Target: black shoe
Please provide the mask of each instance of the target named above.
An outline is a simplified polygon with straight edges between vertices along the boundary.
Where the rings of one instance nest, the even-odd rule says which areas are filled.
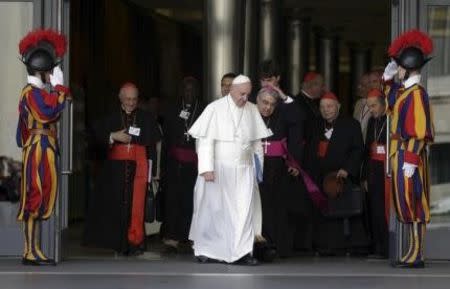
[[[238,265],[251,266],[255,266],[259,265],[259,261],[255,258],[253,257],[249,254],[246,255],[240,259],[234,262],[233,264]]]
[[[419,261],[417,262],[412,263],[396,262],[392,263],[392,266],[396,268],[416,269],[420,269],[425,268],[425,264],[424,261]]]
[[[22,258],[22,263],[23,265],[36,266],[56,266],[56,262],[52,259],[40,260],[39,259],[33,260],[25,258]]]
[[[379,254],[370,254],[366,257],[369,259],[371,259],[382,260],[387,259],[387,256],[386,256]]]
[[[270,245],[266,242],[257,242],[254,244],[253,255],[257,260],[261,262],[265,262],[269,263],[273,261],[277,256],[278,255],[276,250],[274,246]]]
[[[161,252],[164,255],[174,255],[178,254],[178,248],[174,246],[164,244]]]
[[[207,257],[203,255],[199,255],[201,256],[196,256],[196,258],[197,262],[202,264],[213,263],[223,263],[223,262],[218,260]]]

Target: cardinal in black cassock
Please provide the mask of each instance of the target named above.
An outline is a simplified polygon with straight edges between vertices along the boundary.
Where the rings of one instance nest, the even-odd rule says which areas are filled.
[[[367,105],[372,116],[369,118],[366,138],[366,142],[364,155],[363,178],[367,184],[370,224],[372,236],[372,251],[376,257],[384,258],[388,258],[388,241],[389,237],[388,226],[390,202],[389,187],[386,189],[389,184],[385,174],[386,152],[386,135],[387,121],[385,113],[386,106],[384,96],[380,90],[376,89],[371,89],[367,96]]]
[[[363,142],[359,123],[355,119],[339,116],[339,109],[340,105],[336,96],[332,92],[327,92],[321,97],[320,108],[322,119],[316,121],[313,135],[311,140],[307,146],[306,163],[310,174],[315,178],[317,185],[322,185],[324,180],[325,176],[332,172],[337,172],[337,177],[344,179],[348,182],[359,183],[360,171],[362,161],[363,147]],[[322,213],[318,213],[314,233],[314,245],[317,251],[325,255],[332,254],[343,254],[347,252],[364,253],[365,248],[368,244],[364,223],[361,216],[351,217],[349,220],[349,231],[345,228],[344,219],[340,218],[331,218]]]
[[[100,156],[99,175],[94,178],[94,190],[89,198],[88,209],[84,241],[86,245],[113,249],[121,254],[132,255],[140,254],[144,248],[144,223],[145,199],[147,188],[150,160],[155,160],[155,144],[161,137],[154,117],[149,113],[137,108],[138,98],[138,90],[134,84],[127,83],[122,86],[119,95],[121,106],[117,110],[101,121],[94,128],[94,137],[97,149],[102,155]]]
[[[195,147],[195,140],[187,133],[189,129],[204,109],[204,105],[200,99],[198,81],[192,77],[187,77],[183,79],[180,91],[180,96],[175,106],[169,108],[166,113],[164,119],[163,130],[165,138],[165,142],[163,147],[162,178],[162,191],[164,202],[164,214],[161,232],[167,253],[172,252],[182,252],[189,248],[188,236],[193,212],[193,192],[198,173],[197,170],[197,157]]]

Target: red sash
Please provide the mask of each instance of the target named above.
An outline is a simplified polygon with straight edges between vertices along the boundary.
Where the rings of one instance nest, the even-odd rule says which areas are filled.
[[[370,147],[370,158],[371,160],[383,162],[384,166],[386,162],[386,145],[374,142],[373,142]],[[385,197],[385,205],[384,203],[385,211],[385,219],[387,224],[389,224],[389,212],[390,208],[391,192],[391,179],[386,176],[388,175],[384,174],[385,178],[385,191],[384,189]],[[381,150],[382,147],[382,152]]]
[[[319,142],[318,149],[317,153],[319,157],[324,158],[326,155],[328,150],[329,142],[328,140],[322,140]]]
[[[197,163],[197,155],[194,149],[183,148],[174,146],[170,148],[169,153],[170,156],[180,163]]]
[[[133,185],[131,218],[128,230],[128,241],[133,245],[140,245],[144,239],[144,218],[145,198],[147,186],[148,174],[148,165],[145,147],[140,145],[125,145],[121,144],[119,145],[115,144],[110,148],[108,156],[109,160],[130,160],[136,162],[136,168]]]

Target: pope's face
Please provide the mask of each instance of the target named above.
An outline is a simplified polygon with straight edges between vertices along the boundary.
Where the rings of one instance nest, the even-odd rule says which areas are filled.
[[[267,93],[264,93],[257,96],[257,106],[260,113],[263,117],[268,117],[272,115],[276,106],[277,102],[277,99],[271,95]]]
[[[385,106],[379,98],[374,97],[370,97],[368,98],[367,99],[367,105],[371,114],[374,118],[377,118],[383,115],[385,111]]]
[[[126,113],[130,113],[134,111],[136,109],[138,102],[138,92],[135,88],[129,87],[121,90],[120,96],[119,96],[122,107]]]
[[[233,85],[231,87],[230,94],[233,100],[238,107],[243,107],[246,103],[251,92],[252,86],[251,88],[251,83],[241,83],[243,84],[239,84]]]
[[[331,99],[322,99],[320,102],[320,111],[322,116],[326,121],[331,122],[337,118],[339,113],[339,102],[335,100]]]

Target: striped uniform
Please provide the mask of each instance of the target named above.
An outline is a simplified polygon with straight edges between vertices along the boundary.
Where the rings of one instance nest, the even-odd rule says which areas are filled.
[[[57,150],[56,129],[56,125],[60,115],[65,105],[65,100],[68,93],[68,89],[60,85],[56,86],[54,92],[48,93],[47,91],[28,84],[23,90],[21,96],[19,106],[19,120],[16,138],[18,146],[23,148],[23,168],[20,207],[18,215],[18,220],[27,222],[29,218],[36,220],[44,220],[49,218],[52,213],[55,202],[57,189],[57,169],[56,154]]]
[[[405,250],[399,254],[399,263],[412,264],[423,261],[423,238],[425,231],[425,224],[430,221],[429,195],[430,190],[428,165],[427,163],[426,146],[433,141],[434,135],[431,110],[428,95],[424,88],[417,83],[406,89],[398,84],[393,83],[385,87],[391,120],[390,131],[391,139],[389,153],[392,172],[392,195],[396,216],[395,220],[400,222],[398,226],[402,231],[405,239]],[[403,163],[415,164],[417,168],[411,178],[404,176]]]

